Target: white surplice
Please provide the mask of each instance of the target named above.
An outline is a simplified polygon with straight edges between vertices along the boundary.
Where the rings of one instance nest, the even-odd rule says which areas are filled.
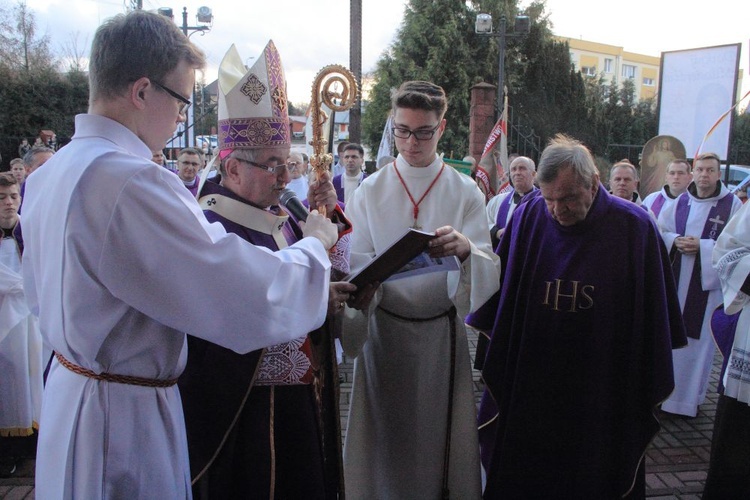
[[[646,196],[643,200],[642,205],[648,208],[656,217],[657,221],[659,221],[661,216],[669,206],[675,203],[675,202],[679,196],[675,198],[670,197],[666,192],[668,186],[664,185],[661,189]],[[664,201],[657,215],[653,208],[658,199],[663,199]]]
[[[24,296],[21,272],[21,259],[15,240],[11,238],[4,238],[0,244],[0,436],[28,436],[37,428],[40,416],[43,387],[43,371],[50,354],[49,350],[44,350],[37,319],[29,310]]]
[[[290,182],[285,186],[295,192],[300,201],[303,201],[307,199],[307,195],[309,188],[309,184],[307,176],[303,175],[298,178],[290,180]]]
[[[700,259],[702,290],[709,291],[708,301],[704,312],[699,339],[688,338],[688,347],[673,350],[673,357],[675,377],[675,389],[667,400],[663,402],[662,409],[668,412],[688,416],[696,416],[699,406],[705,399],[715,348],[710,328],[710,322],[713,311],[722,301],[718,275],[712,266],[712,254],[716,241],[709,238],[701,238],[710,211],[723,196],[733,196],[722,183],[720,193],[713,197],[701,199],[696,197],[689,191],[681,195],[689,198],[689,213],[684,235],[700,238],[700,249],[698,255],[682,255],[678,288],[678,294],[681,310],[685,309],[685,303],[692,274],[696,259]],[[660,212],[659,222],[663,238],[668,250],[672,251],[675,239],[681,235],[676,232],[676,210],[679,202],[675,201]],[[730,218],[742,205],[739,199],[734,197]]]
[[[713,253],[713,262],[721,283],[726,314],[734,314],[741,311],[738,321],[732,349],[723,381],[725,388],[724,394],[750,406],[750,297],[740,290],[750,272],[750,207],[747,202],[735,215],[717,240]]]
[[[449,484],[451,498],[480,498],[480,464],[470,359],[463,317],[490,298],[499,287],[499,261],[491,248],[483,196],[472,179],[447,166],[419,207],[418,224],[426,231],[433,231],[442,226],[451,225],[471,241],[471,254],[457,271],[435,273],[383,283],[370,308],[366,326],[358,328],[356,319],[365,317],[360,311],[347,310],[342,342],[348,355],[356,355],[350,411],[344,453],[344,466],[347,497],[353,499],[385,498],[392,499],[438,498],[441,491],[446,436],[450,361],[450,329],[447,317],[425,322],[409,322],[387,315],[379,307],[406,318],[431,318],[455,306],[458,311],[455,386],[453,402]],[[413,207],[392,163],[363,181],[346,208],[353,226],[351,270],[358,270],[404,233],[413,223]],[[426,168],[413,168],[400,156],[395,163],[414,198],[418,200],[436,177],[443,162],[438,158]]]
[[[74,140],[27,179],[23,226],[25,249],[23,265],[24,286],[31,311],[38,313],[42,335],[52,348],[70,361],[88,370],[156,379],[174,379],[183,371],[186,358],[186,332],[242,353],[297,338],[321,325],[326,316],[330,262],[319,239],[306,238],[279,253],[256,247],[233,235],[227,235],[220,224],[208,224],[199,206],[177,176],[150,162],[151,151],[139,138],[121,124],[99,115],[78,115]],[[42,404],[36,475],[36,498],[191,498],[187,448],[181,402],[177,386],[155,388],[99,381],[72,372],[53,360]]]

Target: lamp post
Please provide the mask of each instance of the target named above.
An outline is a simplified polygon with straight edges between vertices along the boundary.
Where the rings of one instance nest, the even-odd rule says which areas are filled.
[[[213,18],[211,7],[203,6],[198,8],[196,16],[196,26],[188,26],[188,14],[187,7],[183,7],[182,16],[182,24],[181,28],[185,36],[189,37],[194,33],[199,32],[203,35],[212,28]],[[195,106],[189,108],[184,126],[186,133],[186,138],[185,143],[186,147],[190,147],[195,144],[194,136],[195,132],[194,112]],[[162,7],[158,9],[158,13],[174,20],[173,10],[168,7]],[[196,95],[194,85],[191,96],[191,100],[195,105]]]
[[[526,35],[530,32],[530,20],[528,16],[516,16],[513,31],[507,32],[507,21],[504,15],[500,19],[497,32],[493,32],[492,23],[492,16],[488,14],[478,14],[475,23],[475,33],[481,36],[488,36],[497,38],[499,51],[498,72],[497,102],[498,108],[498,118],[502,113],[502,105],[504,94],[504,65],[506,46],[506,38],[519,38]]]

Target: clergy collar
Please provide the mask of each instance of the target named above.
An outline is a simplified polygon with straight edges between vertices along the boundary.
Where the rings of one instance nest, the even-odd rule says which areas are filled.
[[[361,170],[357,175],[353,176],[349,176],[345,171],[343,175],[342,174],[342,178],[346,180],[347,179],[350,181],[360,180],[363,176],[363,172]]]
[[[283,225],[289,220],[289,215],[279,215],[255,206],[237,196],[225,187],[214,184],[207,190],[205,185],[198,201],[202,209],[211,211],[230,221],[240,225],[240,226],[272,236],[276,242],[279,249],[287,247],[288,244],[282,232]],[[279,212],[278,207],[270,207],[275,212]]]
[[[631,198],[629,201],[638,205],[642,204],[641,203],[640,200],[640,196],[638,192],[634,191],[631,196]],[[614,197],[618,197],[614,195],[612,191],[608,191],[608,194]]]
[[[665,184],[663,187],[664,194],[670,199],[674,199],[678,198],[682,193],[680,193],[680,195],[674,195],[671,191],[669,185]]]
[[[2,238],[15,238],[14,233],[14,231],[20,220],[20,216],[17,216],[16,221],[11,228],[0,228],[1,233],[0,234],[2,234]]]
[[[688,185],[687,190],[691,197],[697,200],[709,200],[718,197],[722,194],[723,189],[723,185],[721,181],[717,181],[715,189],[712,194],[706,197],[699,197],[697,191],[697,187],[694,181]]]

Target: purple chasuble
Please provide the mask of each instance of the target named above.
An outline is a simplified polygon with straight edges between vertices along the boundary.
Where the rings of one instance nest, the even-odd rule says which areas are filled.
[[[343,489],[338,401],[338,378],[333,347],[334,323],[331,317],[324,326],[309,333],[302,347],[290,353],[284,348],[261,361],[262,350],[243,355],[188,335],[188,363],[179,381],[184,409],[192,478],[203,472],[200,482],[192,488],[195,500],[219,498],[294,498],[337,498]],[[221,223],[228,232],[254,244],[275,251],[280,248],[274,237],[261,230],[250,229],[207,209],[204,214],[209,221]],[[279,372],[283,375],[291,365],[280,358],[288,354],[294,371],[302,351],[314,364],[316,383],[299,385],[277,384]],[[200,197],[215,194],[247,204],[243,199],[215,182],[209,180],[203,187]],[[281,234],[290,246],[303,237],[300,226],[290,216],[281,228]],[[272,376],[265,379],[274,385],[263,385],[260,374],[265,366]],[[341,212],[339,221],[348,223]],[[248,334],[252,334],[252,325],[248,325]]]
[[[243,355],[195,337],[188,336],[188,362],[179,382],[185,415],[191,470],[191,477],[196,477],[213,458],[242,407],[263,352],[259,350]],[[211,211],[204,211],[209,222],[221,222],[227,231],[255,244],[276,250],[279,250],[272,236],[250,230],[228,220]],[[217,193],[239,200],[232,192],[209,180],[204,186],[202,195]]]
[[[674,388],[671,347],[686,344],[676,290],[666,250],[652,217],[636,205],[610,196],[601,185],[586,218],[575,226],[563,227],[551,218],[542,197],[535,197],[517,208],[497,250],[504,265],[500,292],[481,308],[476,317],[483,322],[496,311],[490,344],[483,371],[486,388],[481,405],[479,419],[482,460],[487,472],[486,498],[533,498],[554,496],[570,498],[619,498],[631,490],[646,447],[659,428],[653,410]]]
[[[701,283],[701,263],[700,258],[696,256],[691,275],[683,313],[683,317],[688,337],[696,339],[700,338],[704,316],[710,291],[703,291]],[[711,239],[716,240],[721,233],[730,217],[734,198],[733,194],[729,193],[715,203],[710,210],[700,239]],[[685,192],[677,201],[677,205],[675,213],[676,232],[684,237],[690,209],[690,196]],[[679,283],[681,270],[682,253],[675,251],[672,265],[676,283]]]

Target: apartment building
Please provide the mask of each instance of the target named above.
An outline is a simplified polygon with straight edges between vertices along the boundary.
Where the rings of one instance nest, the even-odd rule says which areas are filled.
[[[575,66],[583,75],[591,77],[603,76],[605,82],[610,83],[613,79],[620,83],[629,78],[635,82],[635,99],[640,100],[657,97],[659,80],[660,58],[626,51],[621,47],[577,39],[561,37],[555,39],[569,44],[571,59]]]

